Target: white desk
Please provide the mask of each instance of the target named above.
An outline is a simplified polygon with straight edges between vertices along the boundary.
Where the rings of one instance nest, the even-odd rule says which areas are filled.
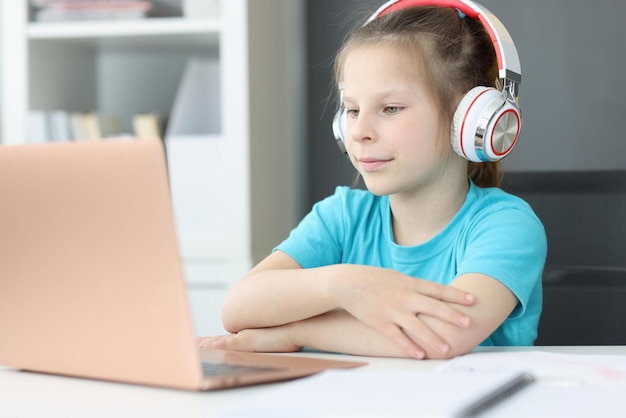
[[[255,401],[289,383],[278,383],[213,392],[195,393],[55,376],[41,374],[22,372],[0,366],[0,418],[26,417],[69,418],[77,417],[84,418],[112,417],[116,418],[133,417],[159,418],[163,417],[186,418],[228,416],[221,413],[232,407]],[[352,370],[356,373],[371,369],[388,370],[428,370],[441,365],[444,361],[361,357],[347,357],[369,362],[368,366]],[[490,352],[513,351],[547,351],[559,353],[626,355],[626,346],[592,347],[528,347],[485,349],[477,350]],[[337,357],[331,354],[309,353],[299,353],[293,355],[300,355],[324,357]],[[534,417],[553,416],[541,414],[542,406],[538,406]],[[626,416],[626,410],[620,411],[616,408],[616,416]],[[622,399],[615,399],[616,406],[622,403]]]

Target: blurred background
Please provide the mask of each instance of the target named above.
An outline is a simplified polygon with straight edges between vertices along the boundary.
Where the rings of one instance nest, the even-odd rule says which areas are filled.
[[[333,193],[336,186],[353,184],[356,172],[336,146],[331,127],[336,104],[332,75],[333,56],[349,31],[379,7],[384,0],[132,0],[91,2],[83,0],[0,0],[0,143],[7,144],[69,140],[89,140],[130,136],[165,139],[181,250],[197,318],[219,318],[219,309],[205,310],[209,296],[218,307],[229,285],[280,242],[316,202]],[[528,200],[546,227],[549,249],[544,285],[547,307],[558,306],[562,316],[556,323],[561,330],[564,322],[596,328],[608,318],[626,318],[626,257],[626,143],[623,132],[626,102],[621,96],[626,72],[626,3],[622,0],[523,0],[483,0],[479,2],[497,16],[511,34],[520,56],[522,75],[519,97],[524,123],[516,148],[503,162],[505,173],[503,188]],[[207,326],[205,334],[220,327],[219,320]]]

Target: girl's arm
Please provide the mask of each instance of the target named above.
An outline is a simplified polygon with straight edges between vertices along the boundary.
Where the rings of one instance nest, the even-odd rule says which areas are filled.
[[[320,350],[358,355],[389,357],[407,357],[407,353],[389,340],[345,311],[341,310],[334,310],[315,317],[275,327],[243,330],[238,333],[220,336],[198,338],[198,347],[203,348],[209,348],[256,352],[290,352],[297,351],[303,347],[313,347]]]
[[[467,313],[472,319],[470,327],[459,327],[425,314],[418,314],[422,321],[433,332],[449,342],[449,349],[443,351],[438,347],[432,347],[424,341],[423,333],[408,335],[426,350],[418,355],[403,348],[373,328],[367,325],[344,310],[338,309],[310,318],[283,325],[268,328],[246,329],[236,334],[217,337],[201,338],[198,342],[200,347],[206,347],[248,351],[273,352],[283,352],[296,351],[303,347],[312,347],[326,351],[347,353],[356,355],[429,358],[449,358],[467,353],[473,349],[499,326],[515,307],[516,299],[508,289],[496,280],[484,275],[476,274],[461,275],[453,285],[469,290],[476,295],[476,302],[473,306],[455,307]]]
[[[468,293],[452,287],[410,277],[389,269],[352,265],[336,265],[303,270],[290,256],[278,251],[270,255],[232,288],[224,304],[223,315],[224,326],[228,331],[236,333],[242,330],[273,327],[293,323],[315,317],[337,309],[343,309],[363,324],[387,339],[409,356],[423,358],[425,351],[438,351],[442,355],[450,351],[449,343],[426,324],[419,315],[436,318],[454,328],[470,326],[469,317],[458,309],[462,306],[471,306],[474,298]]]

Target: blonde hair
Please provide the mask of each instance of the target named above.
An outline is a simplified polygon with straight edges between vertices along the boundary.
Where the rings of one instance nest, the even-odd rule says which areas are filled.
[[[357,27],[348,37],[335,57],[334,72],[337,83],[342,80],[342,73],[347,54],[356,48],[366,45],[393,45],[403,47],[420,71],[420,75],[431,89],[435,102],[439,108],[444,126],[451,126],[455,110],[462,95],[477,86],[499,87],[497,60],[493,45],[487,33],[480,22],[466,17],[460,17],[454,8],[425,6],[404,9],[379,17],[365,25]],[[501,170],[499,162],[476,163],[468,162],[468,176],[480,187],[500,186]]]

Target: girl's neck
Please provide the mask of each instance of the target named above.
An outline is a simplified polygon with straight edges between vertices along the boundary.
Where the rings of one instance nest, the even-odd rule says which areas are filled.
[[[465,201],[469,186],[469,181],[466,176],[461,177],[447,178],[410,193],[402,193],[389,196],[394,237],[396,244],[404,246],[415,246],[426,242],[443,230],[458,212]]]

